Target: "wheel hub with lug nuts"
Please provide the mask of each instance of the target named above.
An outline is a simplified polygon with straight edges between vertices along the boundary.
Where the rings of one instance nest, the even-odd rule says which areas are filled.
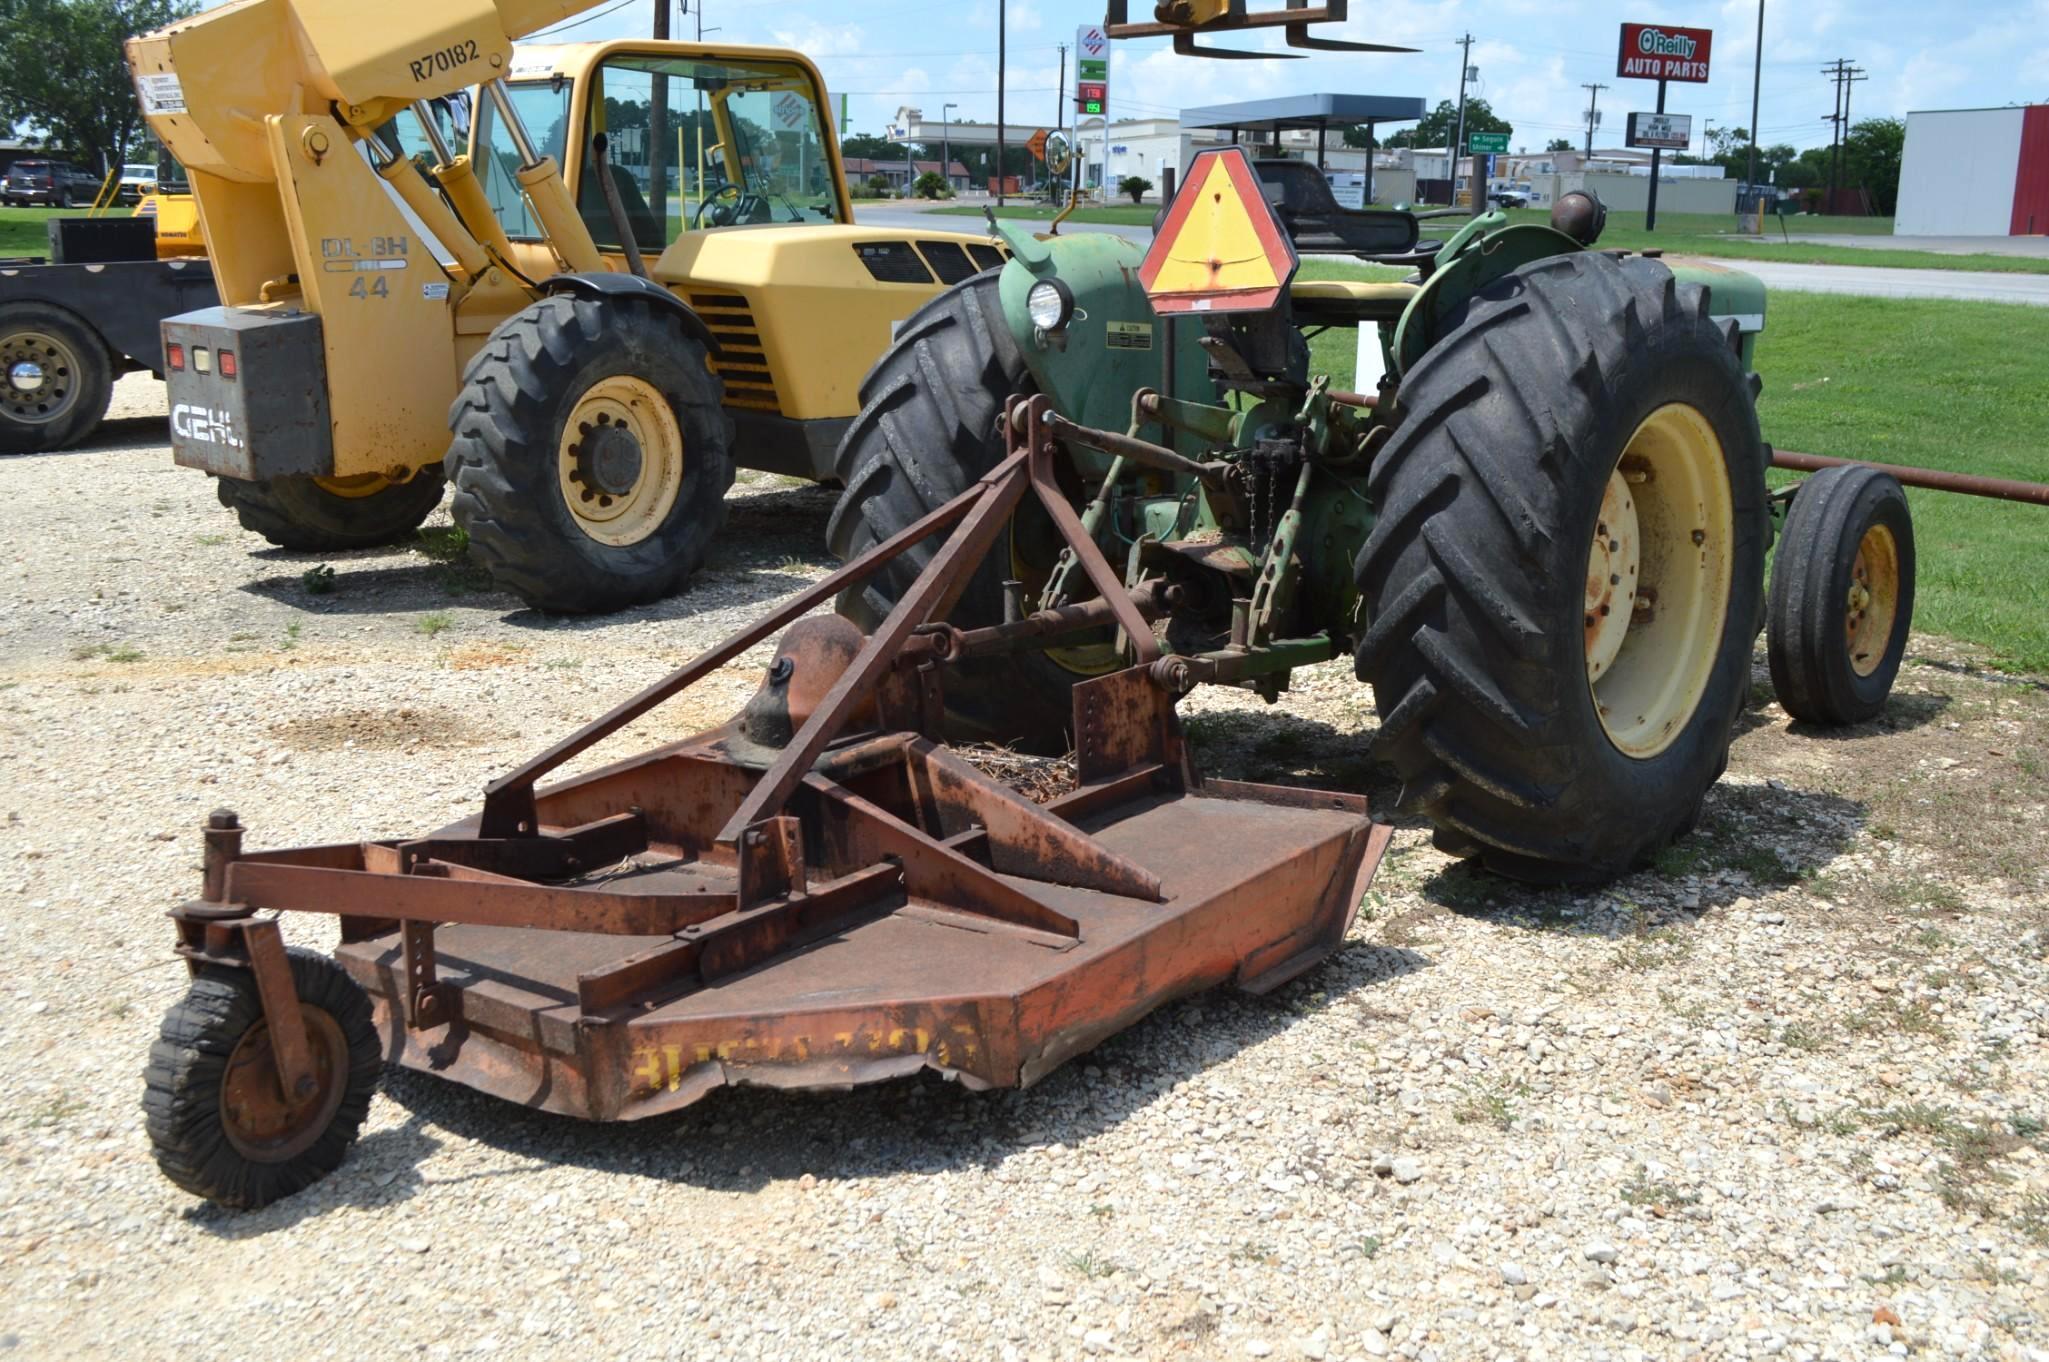
[[[37,332],[24,331],[0,336],[0,373],[5,375],[5,384],[0,386],[0,407],[4,407],[6,416],[22,424],[39,425],[55,421],[69,410],[75,398],[77,362],[68,347],[55,337]]]
[[[578,480],[589,490],[599,495],[621,497],[631,493],[641,476],[645,459],[639,444],[627,427],[612,423],[608,415],[600,414],[596,428],[583,438],[578,450]]]
[[[580,531],[595,541],[613,547],[628,547],[649,537],[665,522],[681,493],[686,467],[686,452],[679,422],[662,393],[643,379],[622,375],[597,380],[581,396],[567,418],[559,446],[558,466],[561,494]]]
[[[1610,741],[1624,754],[1639,759],[1654,757],[1677,740],[1699,705],[1718,657],[1728,616],[1735,518],[1725,453],[1713,426],[1693,407],[1675,403],[1656,409],[1634,432],[1607,483],[1588,560],[1584,622],[1587,677],[1595,708]]]

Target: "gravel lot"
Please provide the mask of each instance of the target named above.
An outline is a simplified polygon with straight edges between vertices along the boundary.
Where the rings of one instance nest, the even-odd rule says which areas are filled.
[[[1025,1094],[969,1094],[935,1080],[819,1097],[729,1090],[676,1117],[609,1129],[538,1116],[418,1075],[390,1074],[350,1162],[316,1189],[252,1215],[201,1206],[158,1177],[141,1128],[141,1063],[160,1016],[184,987],[162,911],[197,890],[197,824],[212,806],[238,807],[257,846],[408,834],[472,810],[483,780],[821,572],[829,493],[756,484],[738,489],[724,563],[678,601],[597,622],[539,619],[424,546],[334,557],[335,590],[311,595],[301,576],[320,562],[241,537],[202,476],[170,465],[155,384],[124,380],[116,419],[87,451],[1,461],[0,946],[12,968],[0,1000],[0,1348],[35,1357],[393,1356],[1610,1358],[1950,1356],[2049,1359],[2049,886],[2039,854],[2049,797],[2049,685],[1986,673],[1947,642],[1920,638],[1887,721],[1845,737],[1794,730],[1761,690],[1703,830],[1649,872],[1592,895],[1529,892],[1455,867],[1404,826],[1352,942],[1332,963],[1266,1000],[1213,994],[1167,1009]],[[1364,762],[1371,704],[1343,667],[1323,667],[1275,711],[1226,693],[1198,697],[1192,724],[1210,770],[1243,778],[1345,782],[1392,796]],[[753,687],[756,658],[592,757],[599,761],[723,719]],[[295,940],[326,947],[332,931],[294,922]]]

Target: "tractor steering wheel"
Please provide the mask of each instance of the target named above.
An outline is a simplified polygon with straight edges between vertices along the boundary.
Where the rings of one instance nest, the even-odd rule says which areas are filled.
[[[759,205],[758,197],[748,193],[742,185],[728,182],[722,185],[702,202],[693,219],[693,227],[703,227],[708,216],[712,226],[719,227],[749,220],[754,207]]]

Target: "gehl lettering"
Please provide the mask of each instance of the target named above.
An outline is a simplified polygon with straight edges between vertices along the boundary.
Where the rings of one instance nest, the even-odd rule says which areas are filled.
[[[434,75],[451,71],[476,60],[480,54],[476,40],[466,40],[438,50],[410,62],[411,74],[416,83],[424,82]]]

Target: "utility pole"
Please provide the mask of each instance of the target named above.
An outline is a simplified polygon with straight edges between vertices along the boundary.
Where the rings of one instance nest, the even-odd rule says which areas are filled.
[[[1587,83],[1582,86],[1590,91],[1590,99],[1585,118],[1586,124],[1586,135],[1584,149],[1585,159],[1591,160],[1592,156],[1594,132],[1597,124],[1597,110],[1598,92],[1610,87],[1604,84]]]
[[[1851,59],[1839,58],[1823,69],[1821,73],[1833,79],[1836,87],[1833,111],[1829,118],[1832,124],[1832,136],[1829,178],[1829,193],[1826,211],[1833,212],[1840,185],[1842,164],[1848,129],[1851,87],[1856,82],[1867,78],[1862,69],[1854,66]]]
[[[662,225],[661,237],[666,245],[669,200],[667,184],[667,141],[669,133],[668,79],[659,73],[650,76],[646,161],[649,178],[648,197],[658,208],[657,216]],[[655,41],[668,41],[671,35],[671,0],[654,0],[651,35]]]
[[[1458,42],[1462,49],[1456,129],[1452,145],[1449,149],[1449,167],[1454,197],[1457,165],[1464,153],[1466,101],[1466,90],[1470,68],[1470,49],[1474,39],[1468,31]],[[1481,200],[1475,187],[1473,205],[1475,214],[1479,213]]]
[[[1756,168],[1759,137],[1759,106],[1761,87],[1761,67],[1764,36],[1765,0],[1759,0],[1757,41],[1754,62],[1752,118],[1749,125],[1750,143],[1746,181],[1752,194],[1756,194]]]
[[[998,0],[999,22],[999,50],[997,92],[997,196],[999,209],[1005,204],[1007,146],[1005,120],[1006,108],[1007,14],[1007,0]]]

